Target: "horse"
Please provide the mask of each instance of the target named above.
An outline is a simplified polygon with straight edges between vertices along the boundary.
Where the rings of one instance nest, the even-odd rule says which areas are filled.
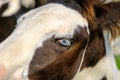
[[[0,72],[0,76],[1,80],[120,80],[120,73],[116,66],[113,54],[112,47],[111,43],[120,35],[120,25],[119,27],[120,19],[120,2],[103,3],[99,0],[45,0],[43,4],[37,8],[31,10],[26,13],[20,17],[17,21],[16,27],[12,34],[0,44]]]

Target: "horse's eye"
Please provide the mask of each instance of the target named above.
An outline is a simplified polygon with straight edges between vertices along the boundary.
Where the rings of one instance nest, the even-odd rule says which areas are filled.
[[[67,39],[60,39],[56,41],[58,42],[56,43],[58,43],[63,46],[66,47],[70,47],[72,45],[72,41]]]

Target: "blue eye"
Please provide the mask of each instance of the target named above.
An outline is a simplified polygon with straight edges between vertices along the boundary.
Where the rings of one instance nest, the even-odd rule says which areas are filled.
[[[63,46],[68,47],[72,45],[70,44],[72,44],[70,40],[66,39],[61,39],[57,41],[59,43]]]

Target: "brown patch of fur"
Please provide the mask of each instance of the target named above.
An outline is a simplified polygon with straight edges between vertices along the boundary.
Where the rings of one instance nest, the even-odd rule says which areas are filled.
[[[29,79],[32,80],[68,80],[72,79],[72,78],[75,74],[77,71],[81,60],[82,54],[82,52],[85,47],[89,36],[88,37],[87,29],[85,28],[80,27],[76,29],[73,37],[74,41],[75,41],[71,47],[65,47],[61,46],[56,43],[55,43],[53,39],[47,40],[43,43],[43,46],[37,49],[32,61],[31,62],[29,69]]]
[[[92,67],[96,65],[98,61],[102,59],[105,55],[105,50],[104,39],[102,33],[102,31],[98,30],[94,31],[96,32],[91,32],[89,43],[86,51],[84,61],[82,67],[82,69],[81,70],[86,67]]]
[[[107,9],[105,14],[101,14],[103,15],[99,18],[98,19],[98,23],[99,21],[98,25],[103,29],[106,29],[110,31],[112,36],[112,40],[113,39],[119,35],[120,35],[120,2],[111,2],[113,3],[109,3],[104,5]]]
[[[94,29],[96,26],[96,18],[94,10],[94,5],[97,5],[101,2],[98,0],[77,0],[77,3],[81,6],[82,10],[82,13],[85,18],[87,18],[89,23],[91,27],[90,26],[91,31],[93,27]]]
[[[48,0],[35,0],[35,3],[36,1],[35,7],[38,7],[47,3],[48,3]],[[47,2],[46,3],[46,1],[47,1]]]
[[[104,5],[101,1],[100,3],[100,0],[79,0],[78,2],[81,7],[82,7],[82,12],[84,17],[88,19],[90,32],[92,30],[96,30],[98,28],[102,30],[105,29],[109,30],[111,32],[112,38],[113,39],[119,35],[120,35],[120,2],[113,2],[105,4]]]

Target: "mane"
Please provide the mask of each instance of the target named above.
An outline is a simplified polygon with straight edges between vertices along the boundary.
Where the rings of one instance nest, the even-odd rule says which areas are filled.
[[[106,4],[102,2],[99,0],[81,0],[77,2],[82,6],[83,13],[82,11],[83,15],[83,16],[87,18],[89,22],[89,28],[92,32],[93,31],[100,29],[102,30],[104,29],[110,31],[111,35],[111,39],[113,39],[120,35],[120,8],[117,7],[120,7],[120,2],[111,2]]]

